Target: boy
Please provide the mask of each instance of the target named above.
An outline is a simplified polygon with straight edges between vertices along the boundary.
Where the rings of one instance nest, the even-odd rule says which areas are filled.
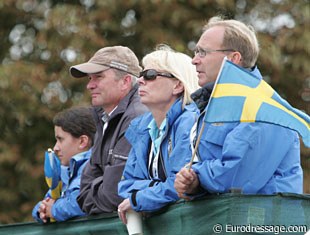
[[[90,157],[93,140],[96,129],[91,111],[91,109],[84,107],[78,107],[65,110],[56,115],[53,120],[56,142],[53,150],[58,157],[61,163],[61,172],[62,190],[61,195],[57,200],[51,198],[51,190],[48,191],[43,200],[38,203],[34,208],[32,212],[32,215],[35,220],[41,223],[46,223],[51,220],[60,221],[64,221],[77,216],[83,216],[84,212],[80,208],[76,200],[80,190],[80,179],[82,171]]]

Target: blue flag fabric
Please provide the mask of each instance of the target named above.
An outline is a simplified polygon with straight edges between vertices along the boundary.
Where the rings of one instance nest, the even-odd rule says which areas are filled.
[[[211,123],[218,122],[265,122],[280,125],[294,130],[298,132],[302,138],[305,146],[310,147],[310,118],[306,113],[294,108],[285,100],[281,98],[273,88],[264,81],[250,73],[250,72],[236,65],[225,58],[223,62],[222,67],[217,79],[208,104],[205,117],[205,122]]]
[[[61,174],[61,164],[58,158],[54,152],[50,149],[49,150],[45,152],[44,170],[46,182],[51,191],[51,198],[55,200],[61,196],[62,187]]]

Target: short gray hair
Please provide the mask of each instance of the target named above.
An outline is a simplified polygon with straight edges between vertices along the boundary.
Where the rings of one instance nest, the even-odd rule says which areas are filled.
[[[132,87],[136,85],[138,80],[138,79],[135,75],[129,74],[129,73],[118,69],[112,68],[110,69],[113,69],[117,80],[121,79],[122,78],[127,75],[127,74],[131,76],[132,83]]]

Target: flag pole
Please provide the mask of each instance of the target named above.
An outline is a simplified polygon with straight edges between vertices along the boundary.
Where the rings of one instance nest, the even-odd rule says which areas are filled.
[[[192,166],[196,153],[197,152],[201,137],[205,126],[205,122],[203,121],[199,134],[197,139],[193,153],[190,161],[188,165],[187,166],[188,170],[190,170]]]
[[[190,170],[192,166],[196,153],[197,152],[200,141],[203,131],[205,127],[205,120],[203,120],[199,134],[197,140],[192,156],[190,161],[188,165],[187,166],[188,170]],[[225,63],[227,59],[227,57],[226,55],[223,59],[219,72],[215,81],[214,87],[211,93],[210,98],[211,99],[213,95],[216,85],[219,79],[221,73],[223,69]],[[209,101],[205,111],[207,114],[207,112],[209,105],[210,99]]]

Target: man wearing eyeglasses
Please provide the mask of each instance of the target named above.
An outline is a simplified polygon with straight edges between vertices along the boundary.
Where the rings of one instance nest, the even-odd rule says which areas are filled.
[[[138,90],[137,78],[141,70],[137,57],[128,47],[118,46],[100,48],[88,62],[73,66],[69,69],[71,74],[75,78],[86,77],[90,78],[86,88],[90,91],[91,97],[97,129],[92,150],[92,155],[82,174],[80,193],[77,199],[78,203],[84,212],[88,214],[96,214],[117,211],[117,206],[123,200],[118,196],[117,189],[117,185],[120,180],[131,145],[127,141],[124,135],[129,125],[130,121],[148,110],[140,101]]]
[[[302,193],[303,174],[300,162],[300,147],[299,138],[296,132],[280,126],[267,123],[248,123],[232,122],[230,123],[206,123],[197,152],[197,161],[191,169],[183,168],[177,173],[174,185],[179,197],[189,199],[195,196],[211,193],[225,193],[233,191],[240,191],[245,194],[272,194],[280,192]],[[258,42],[253,29],[236,20],[223,20],[216,17],[209,20],[196,46],[195,55],[192,62],[196,67],[199,79],[199,85],[203,87],[192,95],[202,113],[198,121],[195,135],[199,133],[205,112],[205,108],[207,104],[224,57],[236,64],[247,69],[256,76],[263,78],[255,65],[259,52]],[[192,138],[192,145],[195,145],[196,138]]]

